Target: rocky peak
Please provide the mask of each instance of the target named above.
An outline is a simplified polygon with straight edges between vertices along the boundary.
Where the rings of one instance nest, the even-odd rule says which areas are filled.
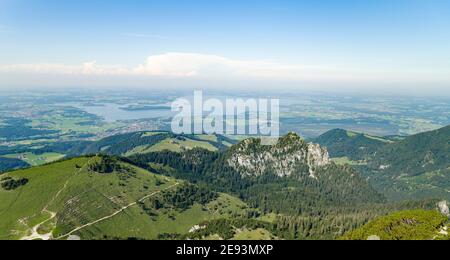
[[[272,145],[262,145],[261,139],[248,139],[235,146],[230,150],[229,155],[228,164],[244,176],[260,176],[267,173],[273,173],[280,177],[292,176],[294,173],[305,174],[312,178],[318,178],[315,174],[317,168],[331,164],[327,150],[316,144],[306,143],[301,137],[294,133],[289,134],[278,139],[276,143]]]

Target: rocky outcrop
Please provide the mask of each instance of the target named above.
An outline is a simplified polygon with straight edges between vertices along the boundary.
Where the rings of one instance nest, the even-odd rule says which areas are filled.
[[[450,217],[450,210],[448,204],[448,202],[446,201],[442,201],[438,203],[438,206],[439,210],[442,214],[448,216],[446,217]]]
[[[315,176],[315,172],[318,167],[323,167],[330,164],[330,160],[329,155],[327,150],[321,147],[317,144],[313,144],[312,143],[308,144],[308,153],[307,162],[309,169],[309,173],[311,178],[317,178],[317,176]]]
[[[307,143],[296,134],[291,133],[279,139],[274,145],[263,145],[260,139],[248,139],[235,146],[230,150],[229,155],[228,164],[233,168],[244,176],[260,176],[267,173],[271,173],[281,177],[292,176],[294,173],[307,174],[312,178],[317,178],[316,174],[316,170],[321,167],[328,166],[331,162],[327,150],[316,144]]]

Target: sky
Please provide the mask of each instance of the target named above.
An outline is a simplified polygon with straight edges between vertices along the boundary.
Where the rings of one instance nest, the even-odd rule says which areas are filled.
[[[392,91],[442,94],[450,92],[450,1],[444,0],[271,0],[229,0],[225,1],[197,0],[74,0],[70,1],[52,0],[0,0],[0,88],[5,89],[20,87],[131,87],[135,86],[151,88],[162,87],[271,88],[304,89],[348,89],[358,91]]]

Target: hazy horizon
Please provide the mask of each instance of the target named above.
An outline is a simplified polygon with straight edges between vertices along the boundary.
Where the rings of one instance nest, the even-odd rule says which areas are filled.
[[[0,89],[7,90],[50,88],[67,89],[75,87],[115,89],[137,88],[204,89],[230,89],[243,90],[282,89],[292,91],[327,91],[347,93],[377,93],[420,96],[449,96],[450,80],[450,22],[446,19],[450,6],[448,1],[434,0],[430,1],[406,0],[392,1],[383,0],[357,1],[229,1],[220,3],[200,0],[187,2],[171,1],[135,1],[124,3],[117,1],[97,1],[5,0],[0,3]]]

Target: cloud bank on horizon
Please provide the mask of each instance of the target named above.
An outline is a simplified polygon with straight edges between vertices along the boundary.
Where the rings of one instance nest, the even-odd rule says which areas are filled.
[[[323,67],[289,64],[282,64],[274,62],[261,60],[239,60],[231,59],[217,55],[202,54],[196,53],[177,53],[173,52],[159,55],[154,55],[150,56],[146,59],[145,63],[132,67],[120,65],[109,65],[99,64],[95,61],[86,62],[79,65],[75,65],[44,63],[8,65],[0,65],[0,73],[9,74],[44,74],[55,75],[60,74],[65,75],[130,76],[146,76],[182,78],[187,77],[192,78],[196,77],[203,78],[246,78],[265,79],[269,78],[278,79],[306,79],[323,80],[330,79],[335,80],[340,79],[355,80],[362,79],[371,72],[333,67]]]
[[[237,60],[216,55],[193,53],[179,53],[174,52],[149,56],[144,63],[133,66],[99,64],[95,61],[87,62],[77,65],[46,63],[6,65],[0,65],[0,85],[26,85],[32,77],[41,80],[41,86],[50,86],[55,84],[61,87],[75,85],[69,81],[64,82],[64,78],[72,78],[85,79],[87,85],[104,84],[114,86],[114,82],[128,82],[129,86],[146,84],[150,87],[156,85],[164,87],[165,84],[178,84],[181,88],[185,82],[199,86],[214,85],[231,87],[241,81],[257,83],[270,82],[274,84],[283,81],[288,89],[297,83],[307,82],[318,84],[330,83],[335,84],[359,84],[362,88],[366,82],[389,83],[412,83],[425,84],[432,83],[440,85],[450,82],[450,74],[445,71],[434,70],[422,71],[369,70],[331,66],[327,67],[312,66],[293,64],[284,64],[262,60]]]

